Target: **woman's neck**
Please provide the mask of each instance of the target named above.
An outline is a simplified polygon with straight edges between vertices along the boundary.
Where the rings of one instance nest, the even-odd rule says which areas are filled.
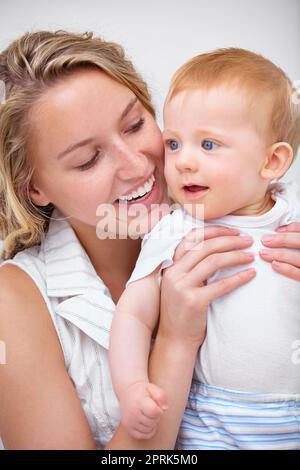
[[[122,239],[109,239],[102,240],[97,237],[95,227],[82,224],[72,221],[72,225],[80,242],[84,248],[92,263],[96,272],[109,290],[114,301],[116,303],[124,289],[125,285],[133,270],[139,254],[141,246],[141,239],[134,240],[130,238]]]

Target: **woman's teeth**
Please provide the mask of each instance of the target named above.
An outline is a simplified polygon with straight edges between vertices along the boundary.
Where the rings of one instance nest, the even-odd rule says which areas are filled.
[[[125,201],[130,201],[134,199],[138,199],[143,197],[149,193],[150,193],[152,189],[155,182],[155,178],[153,174],[149,179],[149,180],[145,182],[143,186],[138,187],[135,191],[133,191],[129,194],[123,196],[119,196],[118,200],[122,202]]]

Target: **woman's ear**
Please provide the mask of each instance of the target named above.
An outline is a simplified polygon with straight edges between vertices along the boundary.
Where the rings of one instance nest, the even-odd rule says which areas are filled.
[[[29,184],[28,196],[32,202],[32,203],[38,206],[46,206],[51,202],[41,190],[32,182]]]
[[[272,145],[269,149],[268,154],[266,158],[263,166],[260,172],[261,177],[268,180],[277,179],[281,177],[285,174],[292,162],[293,158],[293,149],[288,143],[284,142],[279,142]]]

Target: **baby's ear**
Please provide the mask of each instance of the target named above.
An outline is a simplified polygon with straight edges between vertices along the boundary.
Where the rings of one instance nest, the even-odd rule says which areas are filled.
[[[288,143],[284,142],[279,142],[272,145],[268,150],[268,154],[261,169],[260,174],[262,178],[267,180],[278,179],[284,175],[290,166],[293,160],[293,149]]]

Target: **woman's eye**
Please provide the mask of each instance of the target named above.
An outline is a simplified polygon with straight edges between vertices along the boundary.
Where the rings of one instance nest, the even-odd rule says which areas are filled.
[[[98,160],[100,156],[100,151],[98,150],[96,154],[88,161],[82,165],[78,167],[77,168],[81,171],[87,170],[95,165]]]
[[[131,126],[126,133],[130,133],[137,132],[144,124],[145,120],[146,119],[142,118],[141,119]]]
[[[175,140],[168,140],[167,142],[167,146],[169,147],[171,151],[174,151],[178,149],[179,147],[179,143]]]
[[[205,150],[209,150],[207,151],[213,150],[218,147],[220,146],[215,142],[211,140],[203,140],[201,143],[201,147]]]

